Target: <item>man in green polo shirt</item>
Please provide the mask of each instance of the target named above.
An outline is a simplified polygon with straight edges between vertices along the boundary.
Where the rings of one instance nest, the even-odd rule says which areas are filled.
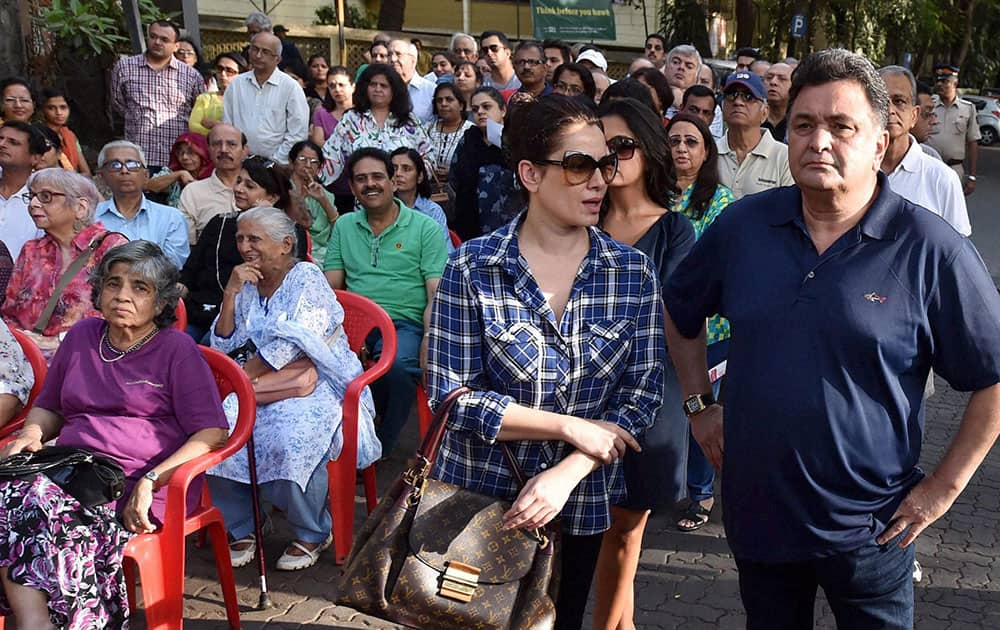
[[[391,453],[410,413],[418,380],[422,376],[421,355],[424,332],[429,320],[430,304],[448,257],[438,224],[430,217],[408,207],[394,197],[393,166],[388,153],[377,148],[363,148],[353,152],[345,166],[352,191],[363,209],[344,215],[336,222],[328,244],[324,270],[333,289],[345,289],[365,296],[379,304],[393,320],[397,334],[397,355],[390,371],[373,385],[373,394],[380,419],[378,434],[385,454]],[[373,346],[376,356],[381,350],[381,341]]]

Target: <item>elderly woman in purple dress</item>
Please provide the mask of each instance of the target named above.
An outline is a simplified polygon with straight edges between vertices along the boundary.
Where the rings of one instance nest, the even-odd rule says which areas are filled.
[[[212,373],[192,338],[170,326],[175,320],[177,270],[158,246],[146,241],[133,241],[109,250],[92,276],[93,301],[103,318],[86,318],[72,327],[57,351],[41,391],[18,437],[1,452],[0,456],[41,449],[46,441],[58,436],[60,445],[87,449],[115,460],[124,468],[127,489],[117,504],[86,508],[43,475],[0,483],[0,615],[15,615],[19,629],[126,627],[129,610],[121,568],[124,546],[132,534],[152,532],[163,522],[167,481],[178,466],[225,443],[229,431]],[[188,509],[195,507],[201,491],[199,486],[188,493]]]

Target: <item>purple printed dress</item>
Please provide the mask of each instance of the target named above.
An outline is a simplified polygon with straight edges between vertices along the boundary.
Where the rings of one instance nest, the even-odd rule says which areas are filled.
[[[205,428],[228,428],[211,371],[191,338],[177,329],[162,329],[145,346],[110,364],[101,360],[97,349],[107,323],[96,317],[79,321],[66,336],[54,358],[36,406],[62,414],[64,421],[58,441],[60,445],[84,448],[115,459],[123,466],[127,489],[118,504],[86,509],[45,476],[0,483],[0,567],[7,567],[12,581],[47,594],[50,620],[56,627],[71,630],[127,628],[129,613],[124,578],[121,570],[124,547],[132,535],[115,519],[140,477],[177,450],[191,435]],[[151,518],[155,524],[162,524],[166,487],[154,493]],[[193,484],[188,497],[188,510],[197,504],[201,483]],[[8,601],[0,588],[0,615],[11,615]]]

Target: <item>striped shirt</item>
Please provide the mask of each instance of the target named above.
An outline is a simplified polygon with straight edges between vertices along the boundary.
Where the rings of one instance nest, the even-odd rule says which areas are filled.
[[[615,423],[639,437],[656,417],[662,398],[665,350],[663,313],[656,274],[647,258],[638,251],[618,243],[595,228],[589,228],[591,249],[579,268],[562,319],[558,324],[517,245],[519,218],[494,233],[462,245],[448,263],[434,299],[429,334],[427,381],[432,406],[436,406],[451,391],[464,384],[477,391],[461,398],[451,415],[436,465],[437,478],[489,495],[513,499],[519,492],[496,441],[506,407],[512,403],[586,419],[599,419]],[[600,533],[610,526],[609,503],[622,499],[625,490],[620,462],[594,470],[573,490],[561,513],[563,531],[574,536]],[[507,441],[526,476],[533,476],[560,462],[573,448],[561,441]]]
[[[169,164],[169,152],[176,138],[188,129],[188,122],[195,100],[204,90],[204,82],[199,72],[173,57],[163,69],[155,70],[149,65],[145,56],[141,54],[121,59],[114,68],[111,83],[111,98],[114,109],[123,115],[125,122],[125,138],[143,148],[148,164],[163,166]]]

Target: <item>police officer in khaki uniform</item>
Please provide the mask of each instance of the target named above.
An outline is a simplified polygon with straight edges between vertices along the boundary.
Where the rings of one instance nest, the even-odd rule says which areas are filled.
[[[963,181],[964,194],[969,195],[975,190],[978,153],[978,141],[981,137],[977,121],[977,113],[974,104],[959,98],[957,90],[959,67],[946,64],[935,65],[935,90],[938,96],[934,111],[938,120],[926,142],[939,152],[946,163],[953,168]],[[964,166],[967,158],[967,170]]]

